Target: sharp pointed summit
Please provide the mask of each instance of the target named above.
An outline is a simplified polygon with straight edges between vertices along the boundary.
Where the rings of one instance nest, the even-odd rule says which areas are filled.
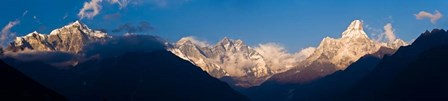
[[[76,21],[69,24],[63,27],[83,27],[87,26],[85,25],[78,20],[76,20]]]
[[[362,20],[353,20],[344,32],[342,32],[342,37],[337,39],[328,37],[324,38],[311,56],[310,56],[302,62],[297,67],[288,71],[274,76],[273,78],[280,82],[291,82],[295,83],[300,82],[308,82],[327,75],[339,70],[345,70],[347,66],[351,64],[356,61],[363,56],[368,54],[372,54],[378,51],[382,47],[391,48],[395,50],[399,47],[406,44],[399,44],[404,42],[397,41],[395,45],[389,45],[371,40],[363,30]],[[312,75],[305,75],[307,74],[314,74]]]
[[[318,47],[307,53],[312,55],[304,56],[302,60],[298,60],[293,64],[283,64],[288,68],[282,69],[276,69],[282,66],[273,65],[277,61],[272,61],[258,51],[244,44],[243,40],[233,40],[226,37],[222,39],[215,45],[202,47],[195,44],[185,44],[198,41],[189,37],[185,37],[178,41],[174,47],[169,50],[178,56],[193,63],[216,78],[221,78],[230,77],[233,81],[230,82],[245,87],[255,86],[259,84],[274,75],[280,74],[279,78],[291,78],[294,80],[285,80],[290,81],[300,80],[304,81],[311,80],[330,74],[338,70],[344,70],[349,65],[357,60],[361,57],[367,54],[371,54],[377,52],[381,47],[392,46],[396,49],[402,45],[400,44],[389,45],[376,42],[368,38],[367,34],[363,30],[363,24],[361,20],[353,20],[344,32],[343,30],[341,38],[332,38],[328,37],[324,38]],[[298,79],[293,76],[301,76]],[[314,74],[311,76],[305,74],[307,74]],[[398,41],[395,43],[403,43]]]
[[[352,21],[345,31],[342,34],[342,38],[368,38],[367,34],[364,32],[363,27],[363,22],[359,20],[355,20],[353,21]]]
[[[232,40],[227,37],[225,37],[220,41],[217,43],[223,45],[227,44],[231,44]]]
[[[76,21],[71,24],[81,24],[79,20],[76,20]]]
[[[354,22],[353,20],[347,29],[363,30],[362,24],[363,26],[362,21],[358,20],[354,20]]]

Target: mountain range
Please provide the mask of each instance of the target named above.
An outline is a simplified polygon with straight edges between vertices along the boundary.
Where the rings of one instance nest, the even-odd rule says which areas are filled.
[[[260,101],[289,101],[294,100],[317,101],[339,100],[343,101],[376,100],[448,100],[447,89],[446,61],[448,42],[448,32],[442,29],[436,29],[424,32],[410,45],[400,39],[396,39],[388,42],[380,42],[370,39],[364,31],[362,21],[354,19],[343,33],[340,38],[325,37],[316,48],[312,47],[293,53],[288,53],[281,49],[271,50],[276,44],[261,44],[257,46],[246,45],[242,40],[236,40],[225,37],[217,43],[213,45],[199,41],[192,37],[185,37],[174,43],[169,43],[158,37],[147,35],[135,35],[111,36],[103,32],[90,29],[86,25],[76,21],[63,27],[53,30],[49,35],[33,32],[24,36],[18,37],[5,48],[0,51],[1,80],[6,82],[1,85],[5,90],[0,90],[1,99],[9,97],[14,99],[73,100],[89,101],[106,100],[158,100],[241,101],[253,100]]]
[[[183,38],[176,43],[173,48],[168,49],[172,52],[183,59],[187,60],[199,67],[213,76],[217,78],[231,77],[235,82],[236,80],[236,85],[245,86],[257,85],[264,81],[271,75],[278,71],[271,70],[266,63],[262,55],[252,48],[243,43],[243,41],[239,40],[233,40],[226,37],[219,42],[213,46],[202,46],[196,43],[192,43],[195,41],[188,38]]]
[[[363,28],[362,22],[358,20],[354,20],[347,28],[343,33],[342,31],[342,37],[338,39],[335,39],[327,37],[322,40],[320,44],[312,55],[303,61],[295,68],[289,70],[285,72],[274,75],[271,79],[282,83],[304,83],[318,79],[339,70],[345,70],[346,67],[359,59],[364,55],[371,54],[381,51],[380,48],[389,48],[395,50],[400,48],[396,46],[404,46],[408,44],[400,39],[397,39],[393,42],[385,43],[377,42],[370,39],[364,31]]]
[[[189,61],[206,71],[210,74],[217,78],[221,78],[231,84],[242,87],[250,87],[259,85],[269,79],[284,83],[299,83],[308,82],[327,75],[339,70],[343,70],[349,65],[357,60],[361,57],[367,54],[371,54],[377,52],[381,47],[388,48],[395,50],[402,46],[408,45],[407,43],[400,39],[396,39],[392,42],[385,43],[376,41],[369,39],[367,35],[363,30],[363,26],[361,20],[354,20],[342,34],[342,37],[338,39],[327,37],[322,40],[320,45],[316,48],[307,48],[292,55],[294,61],[277,65],[271,62],[274,61],[286,61],[268,56],[273,53],[263,54],[263,51],[257,50],[258,47],[254,48],[246,45],[242,40],[233,40],[226,37],[216,44],[212,46],[202,44],[198,42],[190,37],[185,37],[180,40],[171,48],[169,50],[181,58]]]
[[[416,100],[420,101],[429,100],[444,100],[448,99],[446,93],[446,81],[448,77],[445,72],[447,63],[445,63],[447,55],[446,53],[448,42],[448,31],[437,29],[422,33],[411,45],[401,47],[397,50],[383,47],[376,53],[365,55],[355,62],[351,64],[344,70],[339,70],[333,73],[311,82],[296,84],[286,83],[281,83],[270,81],[266,82],[259,86],[246,89],[240,89],[238,90],[253,100],[260,101],[270,101],[274,100],[293,101],[299,100],[312,101],[329,101],[327,100],[346,101],[373,100]]]
[[[279,59],[261,46],[253,48],[247,45],[241,40],[234,40],[226,37],[214,45],[202,44],[196,40],[190,37],[185,37],[181,39],[176,43],[166,45],[167,49],[181,58],[194,64],[214,77],[218,78],[233,85],[243,87],[250,87],[259,85],[269,79],[284,83],[299,83],[308,82],[332,73],[338,70],[344,70],[347,66],[366,54],[377,52],[380,47],[395,49],[399,46],[408,45],[403,41],[397,38],[394,42],[385,43],[377,42],[370,39],[363,30],[363,26],[361,20],[354,20],[342,34],[341,39],[335,39],[327,37],[323,39],[320,45],[316,48],[311,47],[302,50],[293,54],[288,54]],[[89,29],[85,24],[75,21],[75,22],[58,29],[53,30],[49,35],[41,34],[37,32],[33,32],[25,36],[16,38],[6,49],[12,51],[23,51],[27,50],[42,51],[54,51],[70,53],[82,53],[88,44],[98,42],[104,42],[113,37],[102,32]],[[60,64],[68,64],[75,65],[80,61],[72,61],[69,63],[57,63]],[[288,61],[286,62],[278,62],[280,61]]]
[[[206,101],[214,100],[229,101],[244,101],[249,100],[245,96],[232,89],[229,85],[215,78],[189,62],[184,60],[169,52],[165,48],[164,42],[157,37],[146,35],[128,35],[113,37],[99,31],[92,30],[80,22],[75,22],[55,30],[50,35],[40,34],[34,32],[26,36],[16,38],[0,57],[0,59],[20,71],[29,76],[34,80],[63,96],[69,100],[80,101],[121,100],[125,101],[134,100],[147,100],[156,101],[173,100],[178,101],[183,100]],[[54,62],[66,63],[71,61],[77,61],[76,65],[70,64],[70,68],[62,68],[57,65],[53,65]],[[44,90],[31,95],[37,96],[40,92],[44,94]],[[8,91],[1,91],[1,93],[8,93]]]
[[[86,44],[98,41],[104,41],[112,36],[109,36],[105,33],[98,31],[89,29],[86,25],[79,22],[80,21],[76,21],[59,29],[52,30],[50,34],[46,35],[47,34],[42,34],[35,31],[24,36],[20,37],[16,37],[14,41],[7,47],[7,50],[18,51],[22,51],[28,49],[28,50],[49,51],[60,51],[64,52],[77,53],[81,52]]]

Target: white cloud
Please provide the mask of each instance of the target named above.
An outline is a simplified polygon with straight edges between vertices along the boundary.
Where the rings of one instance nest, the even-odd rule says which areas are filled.
[[[437,10],[433,13],[435,14],[433,14],[423,11],[421,11],[417,14],[413,14],[417,17],[415,18],[420,20],[422,19],[429,18],[431,22],[431,23],[435,24],[437,20],[438,21],[441,17],[442,18],[443,15]]]
[[[7,43],[8,39],[15,36],[15,33],[10,32],[10,31],[12,28],[20,23],[20,20],[13,20],[15,21],[11,21],[6,25],[5,25],[1,31],[1,35],[0,38],[2,46],[6,41]]]
[[[80,19],[86,18],[91,19],[95,16],[101,11],[102,7],[100,4],[102,1],[103,0],[92,0],[89,2],[85,2],[83,8],[81,8],[79,14],[78,12],[78,16],[80,17]]]
[[[295,66],[295,64],[302,61],[308,57],[313,53],[314,53],[315,48],[313,47],[306,48],[301,50],[301,51],[294,54],[292,54],[288,53],[284,47],[280,45],[273,43],[268,43],[266,44],[260,44],[256,47],[253,49],[255,50],[263,56],[268,65],[268,66],[271,70],[278,71],[286,70],[293,66]]]
[[[256,62],[249,59],[242,54],[240,53],[236,53],[234,54],[227,54],[227,58],[224,58],[222,62],[222,66],[225,71],[229,74],[233,76],[239,77],[247,75],[246,74],[244,71],[250,67],[253,67],[257,65]]]
[[[89,2],[85,2],[83,8],[81,8],[79,13],[78,14],[79,18],[81,19],[86,18],[91,19],[100,13],[102,9],[102,4],[103,0],[92,0]],[[131,0],[107,0],[104,2],[108,2],[110,4],[117,4],[120,6],[120,10],[121,9],[125,7],[129,4]],[[66,15],[62,18],[65,19],[67,15]]]
[[[384,28],[384,33],[383,33],[386,37],[389,42],[391,42],[395,41],[396,37],[394,32],[395,30],[393,28],[391,23],[387,23],[383,28]]]
[[[119,8],[123,8],[127,6],[130,1],[131,0],[108,0],[110,4],[114,4],[116,3],[121,7]]]
[[[377,42],[385,42],[389,43],[394,42],[397,38],[395,34],[395,30],[392,25],[391,23],[388,23],[383,26],[383,29],[375,28],[368,26],[367,30],[373,31],[372,32],[372,36],[374,41],[375,40]]]
[[[295,58],[296,57],[301,61],[307,58],[313,54],[316,49],[315,47],[309,47],[302,49],[302,50],[295,54]]]
[[[88,2],[84,2],[84,4],[83,8],[81,8],[78,14],[78,17],[81,19],[86,18],[91,19],[93,18],[101,12],[103,6],[102,5],[103,1],[106,2],[108,2],[110,4],[118,4],[120,8],[121,9],[126,7],[129,5],[137,5],[144,4],[147,2],[152,3],[160,7],[165,7],[170,3],[180,3],[185,2],[190,0],[92,0]],[[63,19],[67,18],[64,15]],[[175,1],[177,2],[174,2]]]

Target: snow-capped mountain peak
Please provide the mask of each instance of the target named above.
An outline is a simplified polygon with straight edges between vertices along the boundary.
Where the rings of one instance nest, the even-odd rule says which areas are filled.
[[[364,31],[362,21],[358,20],[353,20],[344,32],[343,30],[341,38],[333,38],[325,37],[317,48],[307,48],[295,54],[289,54],[274,44],[260,44],[259,47],[252,48],[248,46],[241,40],[233,40],[225,37],[214,45],[209,45],[205,42],[201,42],[191,37],[186,37],[179,40],[170,51],[180,57],[191,62],[210,74],[211,75],[217,78],[230,77],[233,81],[230,82],[243,87],[255,86],[263,82],[275,74],[283,73],[286,71],[292,74],[301,73],[296,71],[304,71],[305,68],[315,72],[310,74],[317,77],[323,76],[338,70],[343,70],[349,65],[357,60],[361,57],[367,54],[371,54],[377,52],[382,47],[398,47],[403,45],[403,41],[397,40],[391,44],[384,44],[371,40]]]
[[[349,25],[347,29],[359,30],[363,30],[362,24],[363,25],[361,21],[359,20],[355,20],[353,21],[352,21],[350,25]]]
[[[235,40],[225,37],[214,45],[202,45],[207,42],[201,42],[196,40],[192,37],[184,37],[179,40],[169,51],[170,51],[183,59],[191,62],[210,74],[211,75],[217,78],[232,78],[231,83],[239,86],[246,87],[255,86],[260,84],[266,80],[274,74],[286,71],[300,61],[302,61],[310,55],[315,48],[307,48],[300,52],[293,54],[289,54],[282,50],[277,47],[273,47],[272,44],[267,44],[252,48],[239,39]]]
[[[230,43],[231,41],[232,40],[227,37],[225,37],[219,41],[218,44],[225,43]]]
[[[78,21],[76,21],[61,28],[53,30],[49,35],[54,35],[61,34],[61,32],[66,31],[74,30],[78,30],[87,35],[91,37],[100,38],[112,37],[107,35],[107,34],[100,31],[93,30],[91,29],[86,25],[77,20]]]
[[[77,20],[76,21],[64,26],[65,27],[63,27],[59,29],[66,28],[71,28],[86,29],[90,29],[87,27],[88,26],[84,24]]]
[[[342,38],[368,38],[367,34],[365,33],[363,29],[363,25],[362,21],[358,20],[353,20],[355,21],[352,21],[350,25],[347,28],[342,34]]]
[[[219,46],[223,46],[226,50],[230,48],[231,45],[233,45],[233,40],[230,39],[226,37],[225,37],[215,45]]]
[[[60,51],[76,53],[80,52],[86,44],[97,41],[106,40],[104,39],[112,38],[105,33],[98,31],[90,29],[85,25],[79,22],[80,21],[76,21],[72,23],[58,29],[53,30],[50,34],[46,35],[47,34],[41,34],[35,31],[31,33],[21,37],[16,37],[14,41],[10,45],[8,49],[15,51],[19,51],[21,50],[28,49],[40,51]]]
[[[367,54],[373,53],[377,51],[381,46],[381,45],[368,38],[367,34],[364,31],[362,26],[362,21],[358,20],[353,20],[344,32],[342,32],[342,37],[338,39],[334,39],[329,37],[324,38],[314,53],[305,61],[304,65],[309,65],[315,62],[329,62],[332,64],[336,65],[337,70],[343,70],[347,66],[361,57]]]
[[[233,40],[226,37],[224,38],[214,45],[200,45],[206,42],[200,42],[190,37],[186,37],[181,39],[175,44],[173,48],[169,49],[173,53],[182,58],[191,62],[210,74],[211,75],[217,78],[230,77],[235,80],[236,84],[242,86],[250,86],[257,85],[268,78],[272,73],[266,65],[265,61],[261,55],[252,49],[248,46],[241,40]]]
[[[177,40],[176,45],[190,44],[192,44],[191,40],[187,38],[183,37],[185,38],[181,38],[178,42]]]
[[[362,21],[358,20],[353,20],[350,24],[345,31],[342,32],[342,38],[335,38],[325,37],[321,42],[314,52],[308,58],[303,61],[295,68],[293,68],[285,72],[274,75],[272,79],[278,80],[280,82],[291,82],[293,83],[308,82],[335,72],[341,70],[345,70],[348,66],[367,54],[372,54],[378,52],[381,47],[385,47],[390,48],[394,50],[401,46],[406,45],[404,41],[398,39],[391,43],[384,43],[378,42],[371,40],[363,30],[363,25]]]

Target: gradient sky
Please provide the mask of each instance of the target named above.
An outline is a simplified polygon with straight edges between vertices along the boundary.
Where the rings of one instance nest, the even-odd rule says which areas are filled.
[[[171,42],[175,42],[182,37],[189,36],[194,36],[199,39],[214,43],[226,36],[235,39],[241,39],[251,46],[257,45],[261,43],[273,42],[283,45],[290,52],[295,52],[302,48],[313,46],[317,46],[324,37],[328,36],[336,38],[341,36],[341,32],[345,30],[348,25],[352,20],[359,19],[364,21],[365,30],[369,36],[382,33],[384,24],[391,23],[395,31],[397,37],[406,41],[410,41],[414,39],[422,32],[436,28],[448,28],[448,21],[444,14],[448,11],[448,0],[330,0],[123,0],[130,2],[125,6],[121,6],[116,3],[112,3],[104,0],[98,4],[102,6],[99,13],[91,19],[87,18],[80,19],[78,15],[85,2],[89,2],[92,0],[2,0],[0,7],[1,12],[0,19],[0,27],[4,29],[7,24],[12,21],[18,21],[21,22],[11,28],[10,32],[15,33],[19,36],[29,33],[35,30],[41,33],[48,33],[52,30],[79,19],[93,29],[100,29],[108,31],[111,34],[122,34],[125,32],[112,32],[112,30],[124,24],[132,24],[136,25],[142,22],[147,22],[154,28],[152,31],[138,32],[144,34],[149,34],[159,36]],[[422,11],[434,14],[436,10],[442,14],[441,18],[432,23],[429,18],[421,19],[417,19],[415,15]]]

